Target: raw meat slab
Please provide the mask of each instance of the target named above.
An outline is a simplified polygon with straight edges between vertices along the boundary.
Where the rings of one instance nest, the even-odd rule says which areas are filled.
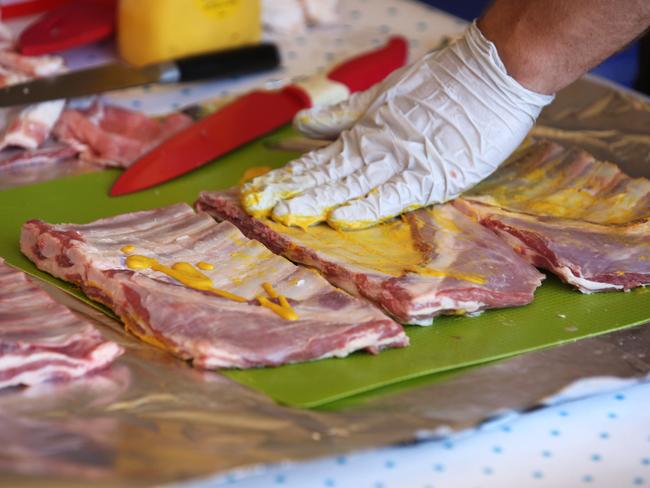
[[[401,327],[369,304],[331,286],[313,270],[295,266],[285,259],[272,253],[259,243],[247,239],[230,223],[217,224],[206,214],[197,214],[187,204],[178,204],[163,208],[120,215],[84,225],[53,225],[40,221],[28,221],[22,228],[21,249],[39,268],[81,287],[86,295],[112,308],[123,320],[128,330],[144,340],[169,351],[201,368],[273,366],[334,356],[343,357],[356,350],[366,349],[374,353],[386,347],[403,347],[409,342]],[[214,265],[214,270],[203,270],[215,287],[245,298],[245,302],[238,302],[188,287],[160,272],[149,269],[134,271],[125,265],[126,254],[120,250],[126,245],[135,246],[133,253],[157,259],[161,264],[206,262]],[[265,294],[262,285],[266,281],[290,302],[298,317],[295,321],[286,320],[258,303],[256,296]]]
[[[77,378],[107,366],[124,351],[119,345],[103,338],[93,325],[74,314],[64,306],[55,301],[44,291],[29,280],[24,273],[9,267],[0,257],[0,388],[22,385],[34,385],[49,381]]]
[[[104,166],[127,167],[145,153],[176,133],[191,125],[192,119],[185,114],[175,113],[161,119],[156,119],[139,112],[97,102],[85,110],[66,109],[54,127],[53,133],[56,138],[76,149],[82,159]]]
[[[457,199],[454,204],[468,214],[475,215],[483,225],[493,230],[507,243],[533,265],[552,272],[564,281],[574,286],[584,293],[589,293],[610,290],[627,290],[650,283],[650,228],[646,220],[634,225],[606,225],[548,216],[538,216],[510,211],[485,204]]]
[[[434,317],[440,314],[462,314],[479,312],[486,309],[525,305],[532,301],[534,291],[541,283],[544,276],[523,260],[491,232],[465,216],[449,204],[407,213],[403,220],[397,220],[365,230],[352,232],[339,232],[323,224],[304,230],[285,226],[267,219],[259,220],[249,216],[240,205],[237,192],[224,192],[203,192],[196,205],[198,209],[206,211],[218,219],[233,222],[247,236],[260,241],[276,253],[318,269],[331,283],[357,296],[368,298],[402,323],[429,325]]]
[[[457,207],[497,233],[532,264],[551,272],[584,293],[613,290],[627,290],[650,283],[650,180],[643,178],[630,178],[614,164],[597,160],[583,150],[568,150],[554,143],[540,142],[518,152],[495,174],[455,203]]]

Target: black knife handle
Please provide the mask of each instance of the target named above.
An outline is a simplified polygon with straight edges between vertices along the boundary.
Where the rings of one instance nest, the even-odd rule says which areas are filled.
[[[254,73],[273,69],[278,67],[280,63],[280,55],[276,45],[269,43],[264,43],[256,45],[252,45],[184,58],[174,61],[180,72],[180,81],[194,81],[215,78],[221,78]]]

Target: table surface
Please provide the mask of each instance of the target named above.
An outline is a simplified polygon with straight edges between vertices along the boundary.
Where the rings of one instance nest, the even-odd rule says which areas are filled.
[[[255,472],[243,472],[185,484],[182,488],[203,488],[221,486],[231,486],[239,488],[275,487],[298,488],[447,488],[529,487],[558,488],[593,487],[610,488],[650,486],[650,410],[647,406],[650,401],[650,384],[643,383],[632,387],[542,409],[487,425],[475,430],[463,432],[446,440],[360,452],[293,465],[264,467]]]
[[[235,473],[181,485],[188,488],[214,486],[261,487],[275,486],[296,487],[360,487],[377,488],[400,487],[492,487],[515,486],[556,487],[596,486],[601,487],[650,486],[650,384],[643,383],[625,389],[538,410],[464,432],[446,440],[353,453],[343,456],[284,466],[263,466],[253,471]],[[367,49],[368,42],[379,45],[390,32],[408,33],[412,55],[417,56],[439,43],[443,36],[454,35],[462,30],[465,22],[407,0],[374,0],[350,0],[345,2],[342,26],[334,31],[328,29],[287,37],[279,42],[286,59],[286,67],[280,76],[276,74],[251,77],[239,81],[180,85],[169,87],[146,87],[107,94],[108,101],[152,113],[162,113],[209,98],[240,92],[255,86],[263,86],[322,69],[351,51]],[[67,60],[74,67],[100,63],[114,56],[105,45],[74,50]]]

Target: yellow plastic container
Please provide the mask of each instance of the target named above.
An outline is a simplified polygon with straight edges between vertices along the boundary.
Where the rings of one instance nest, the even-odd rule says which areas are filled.
[[[118,7],[118,47],[120,55],[124,60],[135,65],[143,65],[215,50],[255,43],[259,41],[261,36],[261,13],[260,0],[120,0]]]

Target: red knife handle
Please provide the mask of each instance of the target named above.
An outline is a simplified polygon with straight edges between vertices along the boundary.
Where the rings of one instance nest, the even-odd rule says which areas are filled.
[[[114,31],[116,18],[116,0],[72,0],[70,2],[53,9],[42,16],[24,30],[18,39],[17,46],[20,52],[25,55],[40,55],[84,45],[110,37]]]
[[[151,187],[186,173],[232,150],[290,122],[296,112],[311,105],[310,97],[301,89],[295,86],[289,86],[279,91],[254,91],[240,97],[222,107],[216,112],[203,118],[175,135],[143,156],[121,175],[111,189],[111,196],[118,196]]]
[[[408,53],[408,43],[406,39],[400,36],[392,36],[386,45],[378,49],[348,60],[334,68],[327,76],[331,80],[342,83],[348,87],[351,92],[366,90],[376,83],[382,80],[394,70],[406,64]]]
[[[34,15],[70,2],[70,0],[26,0],[26,1],[0,7],[0,14],[3,19],[7,19],[24,16]]]

